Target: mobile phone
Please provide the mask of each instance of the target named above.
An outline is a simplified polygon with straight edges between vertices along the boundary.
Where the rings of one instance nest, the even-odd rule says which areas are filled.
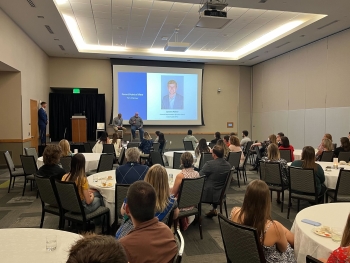
[[[316,222],[308,219],[304,219],[300,221],[302,221],[302,222],[315,226],[319,226],[322,224],[318,222]]]

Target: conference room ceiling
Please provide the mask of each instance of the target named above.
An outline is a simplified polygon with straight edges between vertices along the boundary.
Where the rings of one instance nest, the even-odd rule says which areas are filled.
[[[350,27],[350,17],[347,13],[350,8],[350,0],[269,0],[261,4],[258,0],[228,0],[228,18],[233,20],[225,27],[221,29],[208,29],[195,27],[199,17],[198,11],[200,0],[179,0],[175,1],[140,0],[0,0],[0,8],[12,18],[49,56],[60,57],[95,58],[120,58],[204,62],[208,63],[251,66],[330,35]],[[174,41],[174,29],[179,27],[178,40],[191,43],[190,48],[185,52],[167,52],[162,50],[168,40]],[[262,44],[258,42],[272,33],[287,25],[289,31],[282,32],[274,38],[266,40]]]

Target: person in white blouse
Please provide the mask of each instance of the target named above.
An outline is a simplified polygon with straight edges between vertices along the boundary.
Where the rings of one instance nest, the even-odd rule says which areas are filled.
[[[107,132],[102,132],[102,134],[96,143],[92,150],[94,154],[95,153],[102,153],[103,151],[103,144],[111,144],[111,140],[109,139],[108,134]]]

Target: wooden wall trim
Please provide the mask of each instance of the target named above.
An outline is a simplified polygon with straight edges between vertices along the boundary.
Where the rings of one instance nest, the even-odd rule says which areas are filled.
[[[24,139],[0,139],[0,143],[23,143],[31,141],[31,138],[28,138]]]
[[[164,135],[185,135],[183,136],[187,135],[187,132],[164,132],[163,131]],[[193,132],[193,135],[213,135],[216,133],[214,132]],[[220,132],[222,136],[228,135],[232,132],[235,132],[233,131],[229,131],[231,132],[226,131],[224,132]],[[130,135],[132,133],[128,132],[125,132],[122,134],[126,135]],[[109,136],[112,136],[113,134],[114,133],[109,133]],[[151,132],[151,137],[154,133]],[[235,133],[237,133],[236,131]]]

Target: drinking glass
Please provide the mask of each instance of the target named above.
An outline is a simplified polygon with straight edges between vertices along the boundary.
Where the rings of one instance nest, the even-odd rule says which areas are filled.
[[[52,251],[56,250],[57,244],[57,236],[55,235],[49,235],[47,236],[46,237],[46,250],[48,251]]]
[[[343,232],[341,228],[337,227],[332,227],[331,230],[331,237],[334,242],[339,242],[341,241]]]
[[[169,182],[172,183],[173,183],[173,174],[169,174]]]

